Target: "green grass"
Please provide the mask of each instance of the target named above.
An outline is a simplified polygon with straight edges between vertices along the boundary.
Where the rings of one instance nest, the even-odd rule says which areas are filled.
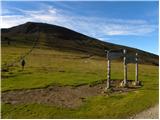
[[[51,85],[58,85],[63,86],[67,85],[72,86],[76,86],[84,84],[93,84],[102,80],[106,79],[106,60],[101,58],[95,57],[91,59],[80,59],[85,55],[65,52],[61,52],[53,50],[49,50],[35,49],[26,59],[27,64],[25,70],[22,72],[19,63],[14,67],[10,68],[9,72],[2,72],[2,91],[21,89],[42,88]],[[158,103],[158,67],[149,65],[139,65],[139,79],[142,81],[143,87],[134,92],[131,92],[123,94],[114,94],[110,96],[96,96],[87,98],[87,102],[78,108],[72,109],[66,108],[62,108],[55,106],[51,106],[44,104],[22,104],[16,105],[6,104],[2,103],[2,118],[125,118],[132,114],[137,113],[141,111]],[[2,47],[2,63],[14,59],[15,55],[19,55],[26,52],[30,48],[26,47]],[[118,62],[112,62],[112,79],[123,79],[123,64]],[[134,73],[135,67],[132,63],[128,67],[128,80],[134,80]]]
[[[61,108],[46,105],[42,104],[26,104],[18,105],[2,104],[2,118],[125,118],[128,116],[141,111],[155,104],[155,102],[158,102],[158,98],[157,98],[152,94],[158,95],[158,91],[156,94],[154,92],[150,92],[147,94],[144,92],[137,92],[139,93],[132,92],[128,94],[121,95],[103,96],[99,96],[88,98],[88,99],[87,103],[79,108],[75,109]],[[154,98],[149,100],[148,96]]]
[[[31,74],[24,74],[18,75],[14,77],[11,77],[6,80],[2,81],[2,91],[10,90],[21,89],[38,88],[42,88],[51,85],[56,85],[63,86],[68,85],[73,86],[77,86],[85,84],[88,84],[99,80],[101,78],[97,75],[95,75],[84,73],[79,74],[77,73],[65,73],[56,72],[52,73],[48,73],[44,74],[39,73]]]
[[[99,61],[90,59],[81,59],[82,56],[85,56],[83,55],[79,55],[55,51],[36,49],[27,57],[26,62],[27,65],[24,71],[21,71],[20,63],[15,67],[11,67],[9,71],[10,72],[6,72],[2,73],[2,91],[18,89],[35,88],[45,87],[51,85],[69,85],[76,86],[84,84],[89,84],[93,82],[104,80],[106,75],[105,72],[105,66],[104,68],[105,61],[100,60],[101,65],[98,65]],[[2,53],[5,59],[6,52]],[[17,50],[22,49],[21,51],[25,51],[24,48],[20,48]],[[11,51],[5,48],[4,48],[4,51]],[[16,50],[11,50],[13,51],[9,54],[13,54],[12,52]],[[92,68],[96,67],[96,69]],[[9,55],[8,53],[7,56]]]

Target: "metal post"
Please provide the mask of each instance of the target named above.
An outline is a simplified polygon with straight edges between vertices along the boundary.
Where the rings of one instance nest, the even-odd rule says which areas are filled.
[[[110,60],[108,56],[109,56],[109,51],[107,51],[107,89],[111,88],[110,87],[110,81],[111,69],[111,65],[110,67],[111,63]]]
[[[135,85],[139,85],[138,74],[138,53],[136,53],[136,55],[135,62],[136,60],[135,69]]]
[[[126,49],[123,50],[124,58],[124,77],[123,84],[125,88],[127,85],[127,69],[126,56],[126,51],[127,53]]]

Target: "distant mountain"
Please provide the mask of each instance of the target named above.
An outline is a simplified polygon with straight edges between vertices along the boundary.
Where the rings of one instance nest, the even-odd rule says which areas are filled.
[[[147,64],[159,65],[159,56],[154,54],[137,49],[120,45],[110,43],[101,41],[97,39],[90,37],[66,28],[54,25],[44,23],[40,23],[28,22],[27,23],[17,26],[7,29],[3,29],[1,30],[2,34],[2,46],[8,42],[14,44],[20,44],[25,43],[25,45],[32,45],[35,41],[36,38],[37,40],[37,47],[44,48],[50,48],[60,50],[62,51],[79,52],[85,53],[89,55],[94,55],[98,56],[105,57],[105,50],[120,49],[126,49],[128,54],[135,55],[136,52],[138,52],[140,60],[140,63]]]

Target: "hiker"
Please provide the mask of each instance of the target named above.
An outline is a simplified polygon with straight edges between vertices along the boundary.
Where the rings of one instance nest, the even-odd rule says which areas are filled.
[[[8,38],[7,44],[10,45],[10,40]]]
[[[24,58],[21,63],[22,67],[22,70],[24,70],[25,62]]]
[[[10,39],[7,37],[5,37],[5,41],[6,40],[8,45],[10,45]]]

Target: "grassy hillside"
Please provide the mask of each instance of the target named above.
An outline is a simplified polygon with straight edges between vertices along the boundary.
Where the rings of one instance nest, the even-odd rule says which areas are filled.
[[[132,54],[130,55],[134,55],[137,51],[139,55],[139,62],[145,64],[149,64],[158,65],[158,56],[144,51],[133,48],[128,47],[114,44],[106,42],[101,41],[79,33],[69,29],[62,27],[54,25],[39,23],[38,23],[29,22],[24,24],[7,29],[2,29],[2,43],[6,44],[9,39],[10,43],[15,45],[22,44],[29,45],[33,44],[34,40],[40,36],[42,37],[43,35],[43,39],[37,41],[40,46],[41,44],[41,48],[49,48],[61,51],[78,52],[85,53],[92,56],[96,56],[105,57],[105,50],[118,49],[127,49],[127,53]]]
[[[86,54],[78,54],[67,52],[62,52],[54,50],[45,49],[41,49],[35,48],[32,53],[27,56],[26,60],[27,64],[24,71],[21,70],[19,63],[15,66],[10,68],[8,72],[2,72],[2,91],[4,92],[10,90],[14,91],[15,90],[39,88],[44,88],[51,85],[68,86],[78,86],[84,84],[97,84],[106,78],[106,60],[100,57],[85,58]],[[11,104],[7,104],[2,102],[2,118],[125,118],[136,113],[145,109],[158,103],[158,67],[149,65],[139,65],[139,79],[143,82],[143,87],[135,91],[123,94],[115,94],[108,96],[98,96],[88,97],[83,105],[79,107],[71,109],[63,107],[55,106],[48,104],[17,104],[13,105]],[[26,52],[30,48],[26,47],[2,46],[2,63],[11,59]],[[122,63],[114,61],[116,62],[112,62],[112,79],[116,80],[119,79],[123,79],[123,67]],[[134,69],[135,69],[133,64],[128,64],[128,80],[134,80]]]
[[[88,58],[84,59],[86,55],[82,54],[77,54],[65,52],[61,52],[53,50],[47,50],[49,49],[44,50],[40,49],[34,49],[34,50],[28,57],[27,55],[26,61],[27,65],[26,66],[25,71],[21,71],[20,63],[16,66],[10,68],[9,72],[4,72],[6,73],[2,74],[2,78],[7,79],[7,80],[2,81],[2,91],[5,90],[19,89],[26,88],[44,87],[49,85],[52,84],[73,85],[77,85],[84,84],[96,81],[105,79],[106,73],[105,75],[106,69],[104,65],[107,63],[105,63],[105,59],[99,58],[91,58],[93,59]],[[27,51],[28,48],[12,47],[2,47],[2,57],[5,59],[2,59],[2,63],[12,58],[8,57],[13,55],[13,59],[16,55],[17,56],[23,52]],[[18,88],[17,83],[17,82],[22,82],[20,83]],[[100,60],[101,64],[97,66],[97,65]],[[7,86],[3,86],[3,83],[7,84]],[[21,53],[17,52],[15,51],[20,51]],[[97,69],[93,69],[94,66]]]

